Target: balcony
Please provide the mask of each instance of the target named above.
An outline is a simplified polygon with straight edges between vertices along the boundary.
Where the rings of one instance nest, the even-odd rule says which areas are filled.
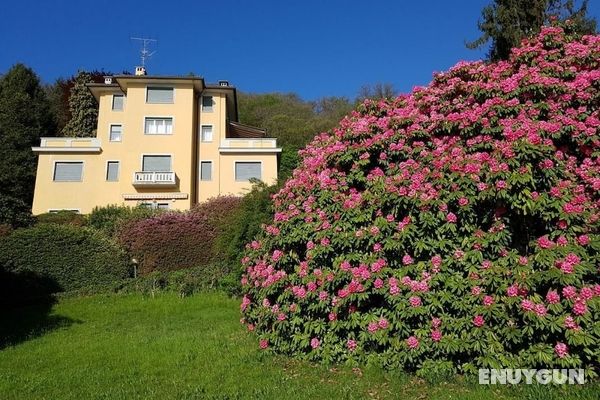
[[[267,153],[280,153],[282,149],[277,147],[277,139],[273,138],[228,138],[221,140],[219,150],[222,153],[240,153],[244,152]]]
[[[173,187],[177,186],[177,180],[175,172],[145,172],[135,172],[133,178],[133,185],[141,187]]]
[[[42,137],[39,147],[32,147],[32,150],[37,153],[101,153],[101,141],[97,138],[82,138],[60,137]]]

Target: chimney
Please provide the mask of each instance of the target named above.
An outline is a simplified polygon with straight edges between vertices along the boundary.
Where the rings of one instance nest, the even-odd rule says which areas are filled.
[[[135,76],[145,76],[146,74],[146,70],[144,66],[137,66],[135,69]]]
[[[220,80],[219,82],[218,80],[218,85],[222,87],[227,87],[229,86],[229,82],[225,80]]]
[[[107,86],[108,85],[112,84],[112,76],[104,76],[104,82]]]

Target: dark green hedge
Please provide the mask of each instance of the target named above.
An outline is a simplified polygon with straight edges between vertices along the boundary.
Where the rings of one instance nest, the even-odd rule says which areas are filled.
[[[43,279],[51,280],[56,286],[57,291],[68,291],[111,284],[129,276],[130,272],[130,264],[125,252],[120,246],[99,232],[86,228],[68,225],[48,224],[42,224],[29,228],[18,229],[8,236],[0,240],[0,269],[13,274],[25,274],[30,272]]]

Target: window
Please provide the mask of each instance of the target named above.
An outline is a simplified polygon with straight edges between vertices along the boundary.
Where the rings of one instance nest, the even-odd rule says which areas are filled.
[[[56,162],[54,171],[53,180],[57,182],[77,182],[82,180],[83,162]]]
[[[213,97],[211,96],[202,96],[202,110],[208,112],[212,112],[213,110]]]
[[[142,172],[171,172],[171,155],[144,155],[142,161]]]
[[[122,111],[124,107],[124,96],[122,95],[113,95],[112,104],[112,110],[115,111]]]
[[[204,142],[212,142],[213,138],[213,127],[210,125],[203,125],[201,128],[201,141]]]
[[[145,202],[138,204],[142,207],[144,207],[152,209],[169,209],[169,203],[165,203],[163,202],[159,203],[155,202]]]
[[[212,179],[212,161],[201,161],[200,176],[200,180],[203,181],[211,181]]]
[[[150,135],[154,134],[158,135],[165,134],[172,134],[173,118],[162,118],[146,117],[145,120],[145,133]]]
[[[174,89],[171,87],[147,87],[146,102],[149,103],[160,103],[158,104],[173,103],[174,101]]]
[[[235,181],[248,181],[253,178],[261,180],[261,171],[262,169],[261,162],[235,162]]]
[[[119,141],[119,143],[122,139],[122,125],[118,125],[117,124],[113,125],[110,125],[110,131],[109,140],[112,141]]]
[[[107,163],[107,167],[106,180],[109,181],[113,182],[118,181],[119,171],[119,162],[117,161],[108,161]]]

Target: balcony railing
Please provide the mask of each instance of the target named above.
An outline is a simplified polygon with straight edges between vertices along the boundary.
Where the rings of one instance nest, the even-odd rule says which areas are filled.
[[[133,179],[133,184],[137,186],[160,186],[167,187],[176,185],[176,176],[174,172],[147,172],[143,171],[141,172],[135,172]]]
[[[54,137],[43,137],[41,139],[40,146],[31,148],[35,152],[65,152],[92,153],[101,151],[101,140],[97,138],[88,138]]]
[[[277,148],[277,139],[273,138],[257,138],[253,139],[249,138],[227,138],[220,141],[220,152],[281,152],[281,148]]]

